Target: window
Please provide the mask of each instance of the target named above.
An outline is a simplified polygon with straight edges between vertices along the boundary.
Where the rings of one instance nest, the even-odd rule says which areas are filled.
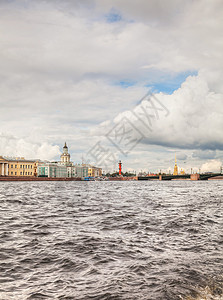
[[[31,175],[29,173],[28,171],[28,175]]]
[[[22,165],[20,165],[20,168],[22,168]]]
[[[22,175],[22,172],[20,172],[20,175]]]
[[[32,172],[29,174],[32,175]]]
[[[27,172],[25,172],[25,175],[27,175]]]
[[[17,168],[17,165],[15,165],[15,168]]]
[[[30,165],[28,165],[28,168],[30,168]]]
[[[11,165],[11,168],[13,168],[13,165]]]
[[[26,167],[27,169],[27,164]]]
[[[11,172],[11,175],[13,175],[13,172]]]
[[[23,170],[25,167],[25,165],[23,165]]]
[[[15,175],[17,175],[17,172],[15,172]]]
[[[32,170],[32,166],[31,164],[31,168]]]

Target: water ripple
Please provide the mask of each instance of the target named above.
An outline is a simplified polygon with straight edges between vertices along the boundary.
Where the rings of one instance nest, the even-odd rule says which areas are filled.
[[[152,300],[209,299],[222,299],[222,255],[223,251],[222,214],[223,181],[201,182],[182,181],[178,182],[141,182],[46,182],[1,182],[0,191],[0,300],[65,299],[85,300],[94,299]]]

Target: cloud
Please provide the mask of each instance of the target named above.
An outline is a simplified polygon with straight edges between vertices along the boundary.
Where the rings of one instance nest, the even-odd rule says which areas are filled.
[[[6,134],[0,133],[0,151],[1,155],[5,156],[20,157],[24,157],[28,159],[32,159],[51,160],[53,159],[60,154],[60,151],[58,146],[56,145],[52,145],[48,143],[44,142],[45,143],[32,143],[24,139],[18,138],[12,135],[8,135]]]
[[[205,150],[207,151],[201,150],[196,150],[198,151],[194,151],[192,156],[195,158],[204,159],[212,159],[216,157],[216,151],[214,150]]]
[[[177,153],[177,160],[185,160],[183,161],[187,160],[187,155],[183,153],[179,153],[178,155]]]
[[[205,163],[201,166],[201,171],[202,173],[207,172],[213,172],[220,173],[220,169],[222,166],[222,162],[218,160],[212,160],[210,161],[209,161]]]
[[[121,122],[126,118],[130,121],[145,138],[141,141],[146,144],[160,145],[170,147],[186,149],[218,150],[223,150],[223,134],[222,130],[223,126],[223,95],[211,92],[203,73],[196,76],[189,76],[182,86],[171,95],[166,95],[162,93],[156,94],[143,101],[131,111],[127,111],[120,114],[113,120],[116,124]],[[160,110],[157,112],[152,108],[150,102]],[[132,130],[131,125],[127,125],[128,130]],[[133,133],[133,138],[137,138]]]
[[[131,20],[142,21],[150,23],[156,25],[157,23],[166,24],[171,22],[175,19],[176,15],[176,9],[178,14],[184,10],[187,6],[184,1],[180,1],[172,0],[167,3],[162,1],[152,0],[153,1],[140,0],[136,2],[132,1],[124,0],[118,0],[110,1],[96,0],[97,8],[99,10],[110,10],[115,7],[119,11],[127,18]],[[191,1],[189,1],[191,5]]]
[[[170,74],[207,68],[211,69],[215,67],[219,68],[222,47],[220,43],[216,43],[216,38],[222,31],[222,25],[212,12],[218,8],[215,0],[207,11],[204,4],[196,5],[193,0],[186,4],[182,1],[170,1],[166,4],[159,1],[140,1],[140,5],[127,1],[117,1],[113,2],[107,1],[95,1],[93,7],[86,1],[82,3],[75,1],[72,7],[72,1],[64,1],[64,5],[56,1],[41,1],[37,2],[15,1],[11,3],[3,1],[0,25],[7,29],[1,35],[1,70],[5,73],[22,73],[29,74],[34,77],[68,78],[74,80],[82,80],[96,76],[113,80],[131,79],[151,83],[155,81],[159,82],[162,77],[168,79]],[[124,14],[131,14],[135,22],[119,22],[107,23],[100,15],[109,13],[112,7]],[[172,27],[157,26],[164,21],[166,16],[166,22],[174,23]],[[156,20],[157,25],[147,23],[147,20]],[[197,19],[196,12],[201,16]],[[190,39],[190,43],[184,41]]]

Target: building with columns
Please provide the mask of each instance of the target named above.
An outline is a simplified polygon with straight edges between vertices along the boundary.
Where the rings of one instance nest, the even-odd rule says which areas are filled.
[[[62,154],[60,157],[60,161],[51,162],[47,161],[31,160],[27,160],[24,158],[12,158],[0,156],[0,176],[27,176],[50,177],[58,177],[63,178],[76,177],[80,177],[82,178],[90,176],[91,177],[100,177],[102,174],[102,169],[88,164],[78,164],[74,165],[70,160],[70,156],[66,142],[65,143]]]
[[[8,176],[8,162],[4,157],[0,156],[0,176]]]
[[[37,174],[37,162],[33,160],[27,160],[24,158],[11,158],[0,156],[0,176],[36,176]]]

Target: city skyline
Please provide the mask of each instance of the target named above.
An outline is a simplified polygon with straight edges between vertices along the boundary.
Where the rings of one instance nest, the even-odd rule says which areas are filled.
[[[14,162],[22,164],[31,162],[36,165],[40,164],[41,165],[48,164],[46,165],[58,163],[62,166],[64,165],[69,167],[70,166],[78,167],[83,166],[87,166],[92,168],[100,169],[100,166],[92,166],[92,163],[83,159],[83,156],[81,162],[74,162],[70,161],[70,155],[68,151],[67,143],[65,141],[62,153],[59,160],[50,161],[48,160],[41,160],[37,158],[28,159],[28,161],[25,156],[20,157],[16,156],[17,157],[9,156],[0,156],[0,160],[3,164],[5,163]],[[137,174],[149,175],[150,174],[170,174],[177,175],[192,174],[199,173],[197,174],[206,173],[212,173],[209,169],[203,171],[202,169],[192,168],[186,172],[182,166],[178,166],[176,152],[175,155],[175,161],[174,166],[167,169],[168,170],[162,169],[158,169],[155,172],[147,169],[142,169],[137,171],[131,169],[132,173]],[[113,168],[106,169],[108,168],[101,169],[103,174],[110,173],[120,173],[120,164],[123,165],[122,161],[120,160],[114,162]],[[11,166],[9,173],[7,167],[3,168],[7,171],[7,175],[15,175],[17,176],[22,175],[21,172],[17,174],[13,174],[17,171],[17,167]],[[124,166],[124,169],[121,168],[124,173],[129,171],[128,166]],[[217,173],[222,173],[222,164],[220,168]],[[35,175],[31,173],[29,173],[25,174],[26,175]],[[2,175],[5,173],[1,167]]]
[[[219,171],[223,160],[223,99],[223,89],[221,81],[223,68],[221,34],[223,28],[222,17],[223,4],[219,1],[168,1],[168,3],[141,0],[137,3],[125,0],[107,1],[98,0],[90,1],[15,1],[5,1],[0,2],[0,25],[4,30],[1,36],[0,67],[0,108],[1,112],[0,127],[0,155],[23,156],[28,159],[57,160],[61,154],[64,141],[68,143],[72,162],[81,162],[83,157],[95,164],[94,157],[86,155],[98,143],[115,155],[117,161],[121,160],[127,171],[149,171],[153,172],[173,170],[175,154],[179,165],[187,172],[193,171]],[[132,131],[131,138],[135,143],[125,152],[109,135],[123,120],[127,120],[128,126]],[[139,118],[138,112],[142,111],[145,103],[141,99],[149,92],[165,109],[155,119],[155,111],[149,128],[145,124],[148,120],[148,114]]]

